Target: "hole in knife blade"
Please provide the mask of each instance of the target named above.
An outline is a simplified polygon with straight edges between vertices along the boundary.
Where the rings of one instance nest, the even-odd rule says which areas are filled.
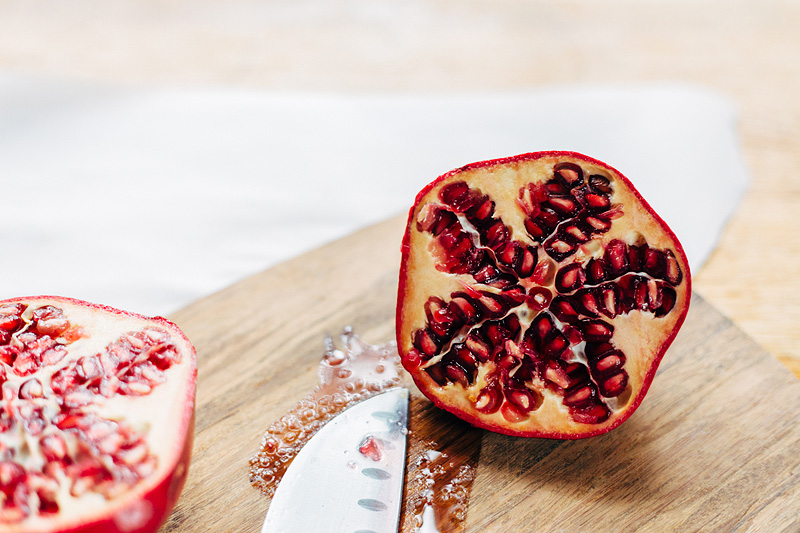
[[[358,499],[358,505],[368,510],[373,511],[384,511],[388,509],[388,506],[384,503],[380,501],[373,499]]]
[[[373,479],[384,480],[388,479],[392,477],[390,473],[385,470],[381,469],[373,468],[366,468],[362,470],[362,474]]]

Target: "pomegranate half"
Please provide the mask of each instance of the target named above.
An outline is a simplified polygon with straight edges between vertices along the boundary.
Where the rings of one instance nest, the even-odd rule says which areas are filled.
[[[152,318],[68,298],[39,296],[0,301],[0,386],[3,392],[0,413],[0,529],[4,532],[152,532],[158,529],[176,502],[187,475],[193,437],[196,372],[196,351],[178,327],[161,317]]]
[[[677,238],[623,175],[604,163],[574,152],[539,152],[467,165],[441,176],[420,192],[411,210],[403,243],[396,321],[398,347],[402,362],[423,394],[439,406],[477,426],[509,435],[566,439],[587,437],[607,432],[627,419],[643,400],[662,357],[685,319],[690,299],[690,274],[686,256]]]

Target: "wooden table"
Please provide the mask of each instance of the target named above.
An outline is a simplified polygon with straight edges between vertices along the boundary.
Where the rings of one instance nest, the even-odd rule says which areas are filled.
[[[556,83],[674,81],[703,84],[729,95],[739,107],[742,150],[752,175],[751,189],[728,226],[713,257],[694,277],[694,288],[701,297],[692,331],[702,330],[707,319],[738,339],[739,335],[713,309],[719,310],[800,378],[800,223],[796,217],[800,200],[800,44],[800,4],[791,1],[763,0],[759,2],[622,0],[595,2],[588,0],[413,0],[405,2],[344,0],[335,3],[318,0],[255,2],[243,0],[121,0],[114,2],[79,0],[64,4],[35,0],[0,1],[0,69],[120,83],[219,84],[281,90],[392,91],[514,90]],[[165,529],[184,531],[194,514],[209,505],[227,505],[257,525],[265,507],[239,471],[233,473],[234,485],[209,489],[211,468],[241,468],[242,453],[250,453],[252,436],[242,445],[238,430],[262,427],[296,400],[290,396],[247,419],[225,393],[226,381],[206,365],[204,369],[204,409],[199,420],[195,457],[186,493]],[[280,277],[301,275],[294,266],[281,268],[227,293],[213,296],[174,315],[198,345],[227,354],[230,347],[219,345],[208,331],[196,327],[196,314],[218,308],[221,328],[230,328],[257,349],[270,349],[251,325],[229,321],[236,293]],[[283,338],[276,332],[280,353],[303,346],[306,386],[313,386],[313,338]],[[346,311],[369,317],[378,306],[393,306],[389,289],[364,310],[337,287],[327,298],[341,298]],[[693,502],[681,500],[676,508],[649,508],[650,518],[692,520]],[[360,284],[387,288],[386,263],[379,269],[358,271]],[[361,333],[374,342],[391,336],[391,324],[384,320],[365,326]],[[750,487],[757,474],[731,468],[731,487]],[[770,463],[782,472],[797,461],[777,448]],[[227,453],[212,454],[221,444],[207,436],[212,424],[223,428]],[[750,527],[776,525],[770,522],[772,507],[763,507],[749,523]],[[551,444],[531,441],[512,444],[545,457]],[[470,516],[488,518],[496,507],[481,499]],[[510,441],[490,435],[483,446],[507,446]],[[711,503],[749,496],[722,492]],[[379,231],[389,236],[398,232],[396,219]],[[740,353],[755,354],[760,368],[765,360],[747,343]],[[515,471],[511,462],[488,469]],[[762,449],[760,444],[744,443],[742,450]],[[237,525],[217,526],[215,530],[239,530]],[[522,470],[515,479],[526,482]]]
[[[800,198],[800,39],[800,4],[777,0],[732,3],[721,0],[664,2],[652,0],[567,1],[477,0],[472,1],[418,0],[410,2],[316,1],[249,2],[244,0],[171,0],[77,1],[62,5],[40,0],[6,0],[0,4],[0,68],[39,74],[128,83],[223,84],[285,90],[411,90],[440,91],[517,89],[554,83],[663,81],[672,80],[707,85],[730,96],[739,107],[742,148],[752,176],[752,188],[727,228],[713,257],[695,276],[695,290],[800,377],[800,223],[796,217]]]

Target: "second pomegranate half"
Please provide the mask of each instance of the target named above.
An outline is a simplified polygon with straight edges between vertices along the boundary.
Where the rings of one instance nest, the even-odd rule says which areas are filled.
[[[441,407],[479,427],[510,435],[567,439],[581,438],[605,433],[625,421],[642,402],[664,354],[685,319],[692,291],[687,258],[675,235],[623,175],[600,161],[572,152],[539,152],[472,164],[443,175],[421,191],[412,207],[403,243],[397,310],[397,340],[402,362],[423,394]]]

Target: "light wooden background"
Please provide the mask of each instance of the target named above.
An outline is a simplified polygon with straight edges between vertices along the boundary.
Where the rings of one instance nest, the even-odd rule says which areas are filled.
[[[183,84],[222,84],[284,90],[489,90],[523,88],[565,82],[685,81],[707,85],[731,96],[741,111],[740,130],[744,155],[752,176],[752,187],[708,265],[696,274],[695,289],[800,377],[800,177],[800,2],[788,0],[549,0],[144,0],[90,1],[0,0],[0,69],[101,81]]]

